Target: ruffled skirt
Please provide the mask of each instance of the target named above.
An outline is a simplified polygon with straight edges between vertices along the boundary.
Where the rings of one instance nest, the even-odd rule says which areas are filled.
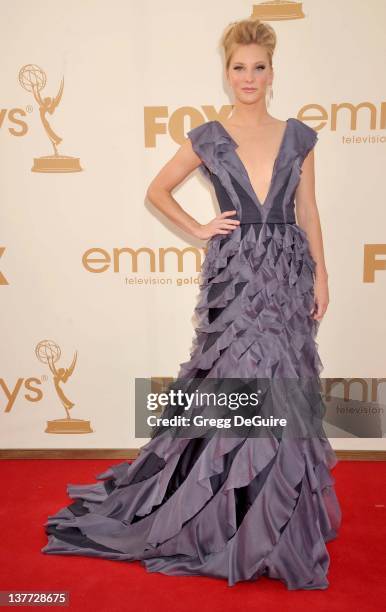
[[[96,477],[98,481],[87,485],[68,484],[67,492],[74,502],[49,516],[45,525],[48,541],[41,552],[51,554],[92,556],[123,561],[140,560],[148,571],[176,575],[204,575],[225,579],[230,587],[241,580],[254,580],[263,575],[283,581],[288,589],[326,589],[328,584],[327,574],[330,560],[326,543],[337,535],[342,517],[330,470],[336,463],[336,457],[323,431],[316,435],[286,436],[269,429],[261,437],[210,435],[197,437],[171,436],[168,430],[158,430],[141,450],[137,460],[113,465]],[[295,224],[262,224],[242,224],[229,235],[217,235],[209,241],[207,254],[202,268],[199,297],[195,312],[198,322],[189,361],[181,364],[177,381],[230,378],[254,378],[304,380],[310,378],[318,384],[322,367],[315,339],[319,323],[310,316],[313,300],[313,273],[315,265],[310,253],[305,233]],[[301,402],[290,401],[285,409],[292,415],[302,406],[302,413],[296,417],[297,424],[308,406],[320,415],[321,402],[315,402],[315,390],[308,396],[301,386]]]

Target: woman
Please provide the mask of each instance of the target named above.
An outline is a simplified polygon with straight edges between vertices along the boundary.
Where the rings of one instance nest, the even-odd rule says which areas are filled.
[[[51,554],[87,555],[120,560],[141,560],[148,571],[179,575],[206,575],[225,578],[230,585],[264,575],[282,580],[289,589],[327,589],[328,554],[325,543],[336,536],[341,517],[330,471],[337,459],[319,423],[323,408],[319,391],[319,374],[322,368],[315,337],[328,303],[328,284],[319,218],[314,193],[314,146],[318,137],[314,129],[294,117],[281,122],[267,113],[265,98],[273,80],[272,57],[277,39],[272,27],[256,20],[249,19],[229,25],[223,36],[227,78],[235,97],[234,111],[227,121],[211,120],[188,131],[188,139],[150,184],[147,194],[152,203],[187,233],[209,242],[202,270],[199,301],[195,311],[200,321],[189,360],[181,365],[176,383],[230,379],[267,379],[274,383],[274,394],[264,393],[262,405],[255,413],[288,416],[291,427],[267,428],[264,435],[227,436],[213,435],[183,437],[180,432],[174,439],[160,426],[133,463],[114,465],[98,477],[99,483],[88,485],[68,485],[69,495],[77,500],[47,519],[48,544],[41,551]],[[213,183],[222,213],[203,225],[183,211],[170,192],[197,167]]]

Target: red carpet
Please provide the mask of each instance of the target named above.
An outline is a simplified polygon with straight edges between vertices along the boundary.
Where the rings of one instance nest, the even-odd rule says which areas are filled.
[[[361,612],[377,612],[385,609],[386,587],[384,566],[386,546],[385,514],[386,510],[386,462],[340,462],[333,472],[343,515],[342,528],[338,539],[328,544],[331,560],[329,575],[330,587],[324,591],[288,591],[281,582],[263,578],[256,582],[240,583],[230,588],[224,580],[207,577],[174,577],[149,572],[138,562],[129,563],[95,558],[44,555],[40,550],[46,541],[43,525],[47,517],[72,501],[66,494],[66,484],[95,483],[95,476],[111,465],[123,460],[2,460],[0,466],[2,475],[1,534],[1,565],[0,590],[70,591],[70,610],[121,612],[128,610],[138,611],[199,612],[208,610],[278,612],[293,606],[296,611],[329,612],[357,609]]]

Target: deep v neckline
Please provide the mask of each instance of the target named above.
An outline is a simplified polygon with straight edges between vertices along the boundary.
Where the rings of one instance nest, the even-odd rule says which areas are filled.
[[[254,189],[248,172],[245,165],[237,152],[237,150],[240,146],[220,121],[214,120],[215,122],[219,124],[226,134],[230,139],[235,147],[234,154],[242,171],[255,198],[256,203],[263,209],[265,209],[271,193],[274,183],[277,166],[280,157],[285,143],[290,121],[291,118],[286,119],[286,123],[276,157],[274,161],[268,191],[262,204]]]

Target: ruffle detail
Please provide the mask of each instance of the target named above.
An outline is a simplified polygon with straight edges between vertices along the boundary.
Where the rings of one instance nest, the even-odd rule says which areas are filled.
[[[197,370],[208,370],[208,376],[219,377],[233,376],[250,377],[272,377],[274,373],[281,377],[319,376],[324,367],[320,359],[316,339],[320,322],[312,318],[309,314],[313,305],[315,262],[312,257],[305,232],[295,224],[265,224],[240,225],[228,235],[215,235],[209,242],[200,277],[200,292],[195,310],[195,333],[188,361],[181,363],[178,378],[194,378]],[[215,319],[211,318],[212,309],[220,309]]]
[[[110,494],[95,502],[95,485],[69,485],[69,491],[77,500],[77,516],[67,507],[47,519],[48,542],[41,552],[52,554],[96,556],[124,561],[141,560],[148,571],[176,575],[209,575],[226,579],[231,587],[240,580],[253,580],[264,574],[282,580],[289,589],[323,589],[329,585],[326,576],[329,558],[325,543],[335,537],[341,521],[340,509],[334,491],[334,481],[329,471],[335,462],[324,439],[278,441],[272,437],[256,440],[247,438],[243,440],[212,437],[198,456],[173,492],[165,499],[165,484],[170,481],[176,462],[170,460],[188,450],[193,441],[182,440],[171,442],[167,435],[152,440],[143,448],[137,460],[131,464],[125,462],[96,477],[108,479]]]
[[[200,158],[210,172],[217,174],[221,174],[221,163],[224,156],[228,156],[230,149],[235,148],[236,144],[229,134],[225,133],[215,121],[210,121],[188,130],[187,135],[191,141],[193,150]]]
[[[232,183],[229,171],[232,167],[235,171],[235,155],[234,150],[237,145],[227,132],[225,132],[221,125],[215,121],[209,121],[188,131],[187,134],[191,141],[193,149],[202,162],[199,167],[201,172],[208,181],[213,182],[213,175],[216,175],[220,183],[229,197],[237,213],[237,218],[242,218],[242,205]]]
[[[300,166],[308,154],[311,150],[316,144],[318,140],[318,132],[309,126],[298,119],[296,119],[298,126],[296,147],[300,154]]]

